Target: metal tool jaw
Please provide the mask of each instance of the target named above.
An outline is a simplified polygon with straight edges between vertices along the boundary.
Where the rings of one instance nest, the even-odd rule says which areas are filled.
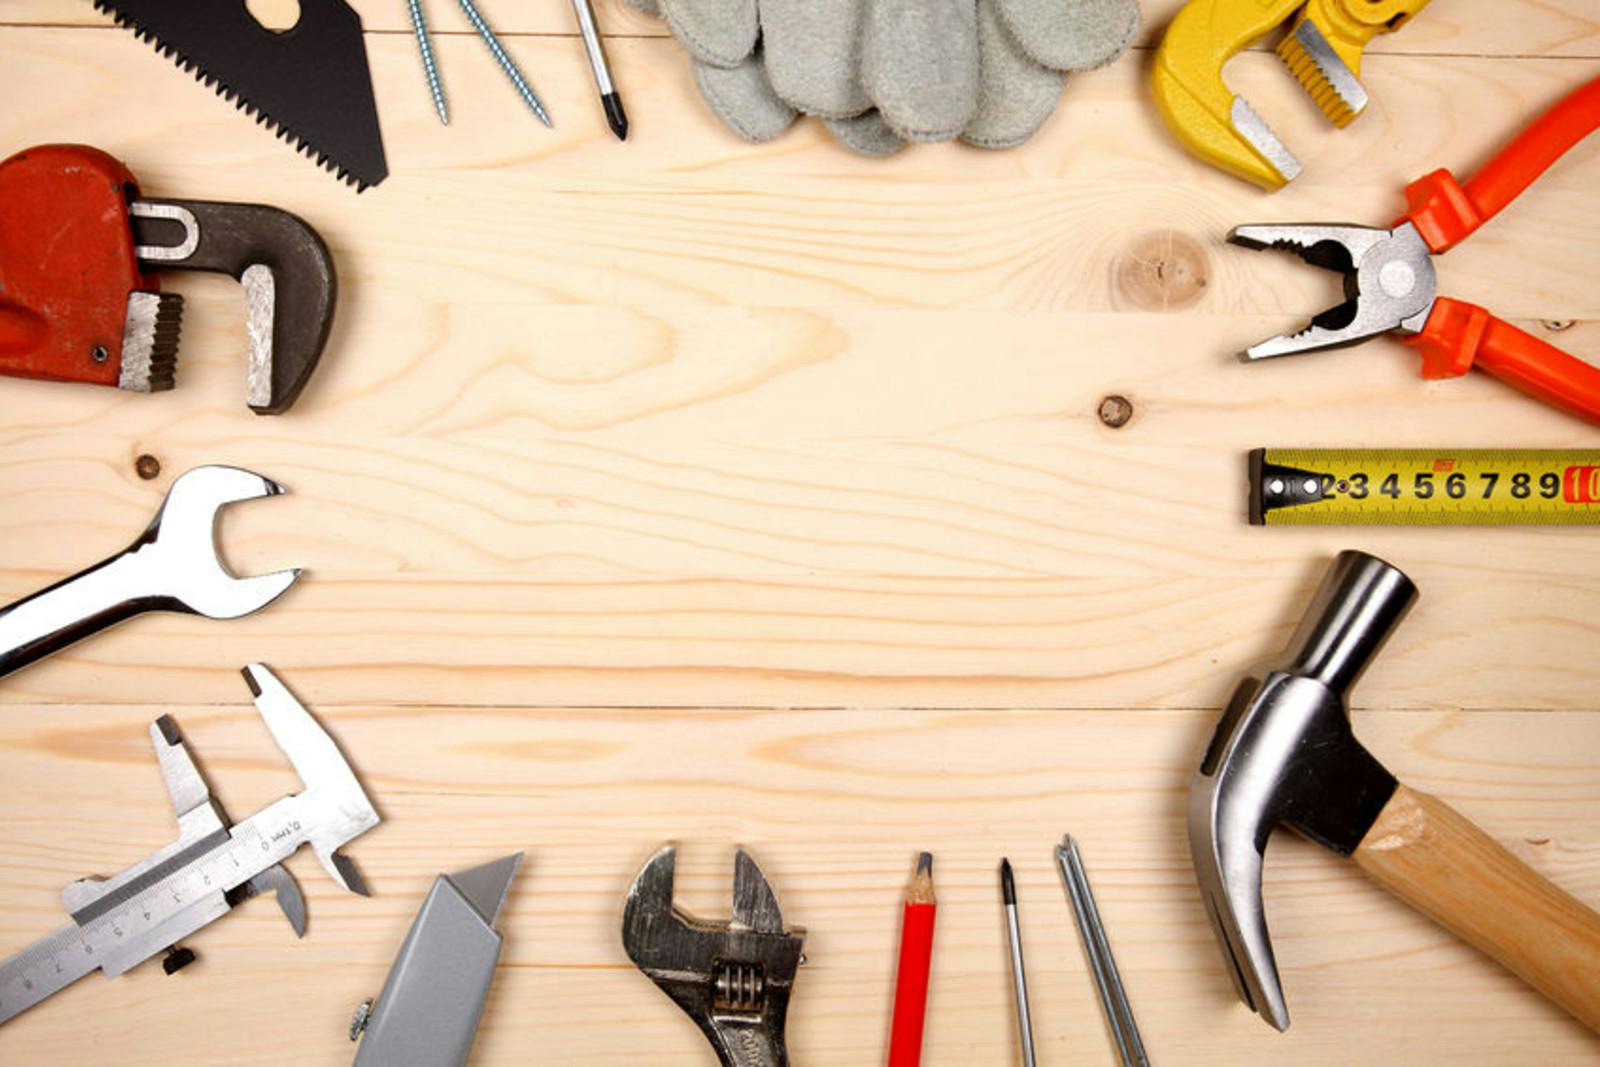
[[[523,856],[519,853],[452,875],[440,875],[422,905],[376,1001],[361,1005],[350,1030],[350,1039],[363,1041],[354,1060],[356,1067],[461,1067],[466,1063],[486,1001],[502,944],[502,935],[494,927]]]
[[[282,485],[253,472],[223,465],[194,468],[175,479],[152,522],[126,550],[19,602],[0,609],[0,678],[116,623],[143,612],[157,610],[201,615],[215,619],[232,619],[260,610],[287,590],[301,573],[296,569],[243,578],[234,575],[221,560],[215,539],[218,514],[228,504],[284,493]]]
[[[281,862],[304,844],[310,844],[330,876],[344,889],[366,896],[367,889],[355,866],[338,849],[378,823],[379,816],[331,739],[264,665],[254,664],[243,670],[263,721],[302,779],[304,788],[238,823],[231,822],[208,788],[171,717],[165,715],[150,727],[150,736],[179,827],[178,839],[112,878],[85,878],[69,885],[60,897],[73,922],[0,963],[0,1024],[94,970],[113,977],[162,952],[251,896],[272,892],[298,937],[306,932],[305,898]]]
[[[1273,827],[1282,824],[1343,855],[1353,852],[1396,788],[1395,779],[1354,739],[1345,702],[1349,691],[1413,603],[1417,590],[1403,573],[1383,561],[1360,552],[1345,551],[1336,559],[1282,658],[1261,679],[1247,678],[1237,687],[1190,787],[1187,832],[1202,896],[1237,989],[1244,1002],[1279,1030],[1287,1029],[1289,1019],[1265,919],[1262,896],[1263,855]]]
[[[0,250],[0,374],[108,385],[139,392],[163,391],[175,385],[183,298],[160,290],[160,271],[193,270],[225,273],[241,281],[247,302],[247,404],[258,414],[281,414],[295,402],[318,364],[330,331],[338,288],[332,258],[322,238],[298,216],[264,205],[142,198],[132,172],[108,154],[84,145],[45,145],[17,153],[0,164],[0,226],[7,238]]]
[[[1190,0],[1173,20],[1159,47],[1152,73],[1152,88],[1158,108],[1172,133],[1189,151],[1223,170],[1273,191],[1298,176],[1302,165],[1244,98],[1228,89],[1221,75],[1229,59],[1298,13],[1300,17],[1276,50],[1333,124],[1343,127],[1365,108],[1368,97],[1359,80],[1361,50],[1375,34],[1396,30],[1428,0]]]
[[[802,963],[803,929],[785,930],[775,896],[753,859],[742,849],[736,853],[731,921],[698,920],[674,906],[675,845],[667,844],[639,872],[625,899],[621,937],[629,958],[691,1017],[707,1038],[723,1067],[783,1067],[789,1063],[784,1033],[790,994],[798,966]]]
[[[1290,252],[1309,264],[1341,274],[1346,301],[1315,316],[1309,325],[1297,333],[1279,335],[1249,347],[1242,357],[1253,360],[1353,345],[1392,329],[1411,334],[1422,332],[1437,298],[1436,275],[1430,248],[1409,221],[1391,230],[1351,225],[1289,224],[1244,225],[1232,229],[1228,242],[1256,250],[1272,248]]]

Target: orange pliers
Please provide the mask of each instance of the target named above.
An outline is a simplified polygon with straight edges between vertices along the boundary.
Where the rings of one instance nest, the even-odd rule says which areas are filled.
[[[1548,403],[1600,423],[1600,370],[1497,318],[1481,307],[1437,295],[1432,255],[1449,250],[1510,203],[1548,167],[1600,125],[1600,77],[1566,97],[1526,129],[1464,186],[1442,168],[1406,187],[1408,211],[1391,229],[1337,225],[1247,225],[1230,231],[1229,242],[1256,249],[1274,247],[1298,254],[1307,263],[1344,274],[1347,301],[1318,315],[1299,333],[1274,337],[1248,349],[1244,357],[1253,360],[1353,344],[1390,329],[1402,332],[1401,340],[1421,352],[1423,377],[1431,379],[1459,376],[1475,365]]]

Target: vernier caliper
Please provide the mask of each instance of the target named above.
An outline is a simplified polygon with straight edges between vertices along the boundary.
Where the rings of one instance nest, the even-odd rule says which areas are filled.
[[[264,721],[306,787],[301,792],[280,799],[240,823],[231,823],[208,789],[170,715],[160,717],[149,730],[180,829],[177,840],[112,878],[84,878],[66,887],[61,899],[73,922],[0,963],[0,1024],[96,969],[111,978],[160,953],[221,916],[246,897],[272,891],[298,937],[305,931],[305,903],[298,885],[280,862],[308,843],[327,872],[343,888],[367,896],[367,888],[352,862],[336,850],[379,822],[379,816],[332,739],[266,667],[255,663],[242,671]],[[184,953],[165,960],[169,973],[193,956]]]

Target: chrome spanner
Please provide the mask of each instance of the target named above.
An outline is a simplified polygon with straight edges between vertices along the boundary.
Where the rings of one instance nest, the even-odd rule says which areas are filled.
[[[789,1063],[784,1033],[789,998],[797,968],[802,962],[803,929],[786,930],[773,891],[751,857],[742,848],[736,854],[731,921],[713,922],[693,918],[673,905],[675,846],[668,844],[658,851],[638,874],[626,898],[622,927],[623,945],[631,960],[695,1021],[712,1045],[722,1067],[786,1067]]]
[[[215,522],[218,512],[227,504],[283,493],[283,486],[250,471],[227,466],[203,466],[186,472],[174,481],[159,511],[144,532],[123,552],[0,611],[0,678],[125,619],[147,611],[169,611],[229,620],[253,613],[279,597],[300,576],[297,568],[244,579],[226,569],[217,552]]]

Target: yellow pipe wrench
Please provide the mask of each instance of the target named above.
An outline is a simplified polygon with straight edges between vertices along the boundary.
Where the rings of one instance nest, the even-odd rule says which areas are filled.
[[[1171,23],[1157,53],[1151,82],[1157,105],[1169,129],[1190,152],[1228,172],[1274,191],[1293,179],[1302,168],[1293,155],[1244,99],[1227,88],[1221,72],[1229,59],[1299,12],[1297,22],[1277,47],[1277,52],[1335,126],[1345,126],[1366,107],[1368,97],[1359,80],[1362,52],[1373,36],[1398,29],[1425,6],[1429,0],[1190,0]]]

